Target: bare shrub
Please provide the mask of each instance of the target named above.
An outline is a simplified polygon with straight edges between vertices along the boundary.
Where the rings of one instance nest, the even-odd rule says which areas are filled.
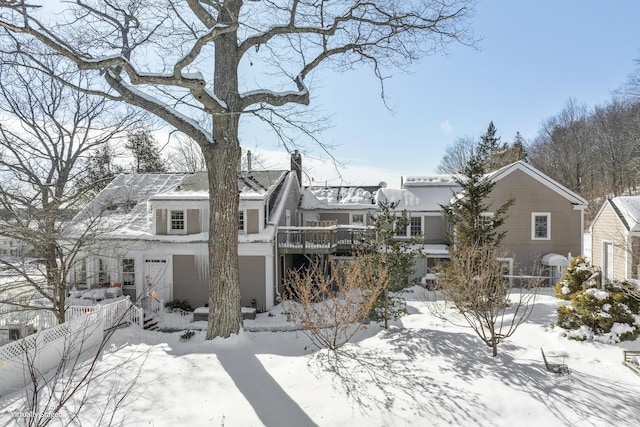
[[[441,294],[445,302],[454,306],[477,335],[491,348],[493,357],[497,356],[497,346],[502,340],[511,336],[521,324],[527,320],[532,311],[537,289],[541,279],[530,275],[526,283],[522,283],[516,293],[505,275],[503,263],[499,260],[497,249],[483,245],[458,248],[453,251],[450,262],[441,267],[439,282],[442,288]]]
[[[357,256],[354,260],[347,262],[331,262],[329,275],[324,273],[318,262],[313,264],[308,268],[291,272],[285,284],[287,290],[286,309],[291,319],[311,340],[317,347],[336,350],[348,342],[363,326],[363,322],[368,316],[378,296],[388,279],[388,271],[382,264],[372,267]]]

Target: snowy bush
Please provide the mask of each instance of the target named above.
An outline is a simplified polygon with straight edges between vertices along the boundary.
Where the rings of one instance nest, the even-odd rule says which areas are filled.
[[[605,290],[591,288],[573,293],[570,305],[559,307],[557,325],[568,330],[567,336],[572,339],[583,340],[593,340],[605,342],[616,342],[633,339],[640,333],[639,310],[639,305],[637,301],[627,295],[624,290],[628,284],[622,283],[607,285]]]
[[[579,256],[572,259],[568,267],[563,272],[563,276],[559,282],[555,285],[555,294],[557,298],[568,300],[572,298],[574,294],[588,288],[587,280],[597,271],[584,256]]]

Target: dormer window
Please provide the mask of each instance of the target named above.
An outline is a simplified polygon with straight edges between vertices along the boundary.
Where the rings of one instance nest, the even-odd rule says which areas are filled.
[[[176,234],[185,234],[186,230],[185,225],[185,219],[186,215],[184,210],[171,210],[169,220],[169,233]]]

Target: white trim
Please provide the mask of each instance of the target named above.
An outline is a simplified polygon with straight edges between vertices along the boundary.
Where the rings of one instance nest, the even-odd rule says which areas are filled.
[[[168,209],[167,220],[167,234],[176,235],[187,235],[187,226],[188,222],[187,217],[187,209]],[[183,215],[183,229],[172,229],[172,214],[175,212],[181,212]]]
[[[551,189],[568,200],[574,205],[574,209],[583,210],[588,206],[588,201],[561,184],[524,161],[518,161],[486,175],[495,182],[508,175],[515,170],[520,170],[532,177],[542,184]]]
[[[531,212],[531,240],[551,240],[551,212]],[[543,217],[543,216],[547,218],[547,225],[546,229],[547,233],[546,237],[536,237],[535,221],[536,217]]]
[[[242,234],[246,234],[247,222],[247,214],[246,209],[239,209],[238,212],[238,222],[240,219],[239,217],[241,213],[243,216],[243,226],[244,227],[240,228],[238,223],[238,232]]]
[[[614,278],[615,250],[615,246],[613,241],[607,240],[602,240],[601,257],[602,274],[601,277],[601,284],[604,285],[609,278],[612,279]],[[605,248],[607,244],[611,244],[611,255],[610,253],[611,264],[609,265],[605,260],[606,253]]]
[[[424,218],[421,214],[420,216],[415,215],[417,216],[410,215],[409,219],[408,230],[408,236],[412,238],[415,237],[424,236],[425,233],[425,229]],[[419,234],[414,235],[411,231],[412,226],[411,222],[413,218],[419,218],[420,220],[420,230]]]

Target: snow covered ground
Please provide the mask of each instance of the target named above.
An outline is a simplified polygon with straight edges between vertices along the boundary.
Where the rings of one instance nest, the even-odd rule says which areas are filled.
[[[622,349],[640,350],[640,341],[612,345],[566,340],[559,329],[551,327],[559,302],[547,288],[538,296],[533,314],[512,338],[500,344],[498,357],[492,359],[490,351],[469,329],[446,322],[432,315],[418,287],[419,291],[408,295],[410,314],[395,322],[387,332],[373,323],[345,347],[338,358],[328,357],[326,350],[316,350],[301,331],[277,331],[290,326],[279,307],[245,324],[247,330],[233,338],[204,341],[203,322],[189,323],[191,319],[168,316],[163,324],[168,327],[188,327],[197,331],[189,341],[180,341],[181,332],[167,333],[144,331],[136,327],[120,328],[98,366],[101,371],[118,370],[102,380],[101,392],[93,392],[81,413],[80,425],[94,425],[110,388],[138,378],[126,400],[127,404],[116,413],[116,421],[126,426],[366,426],[443,426],[447,425],[482,426],[636,426],[640,424],[640,377],[622,364]],[[0,399],[0,425],[13,425],[12,411],[20,411],[21,394],[13,394]],[[563,355],[553,361],[569,365],[571,375],[560,376],[547,372],[541,358],[541,346],[548,355]]]

